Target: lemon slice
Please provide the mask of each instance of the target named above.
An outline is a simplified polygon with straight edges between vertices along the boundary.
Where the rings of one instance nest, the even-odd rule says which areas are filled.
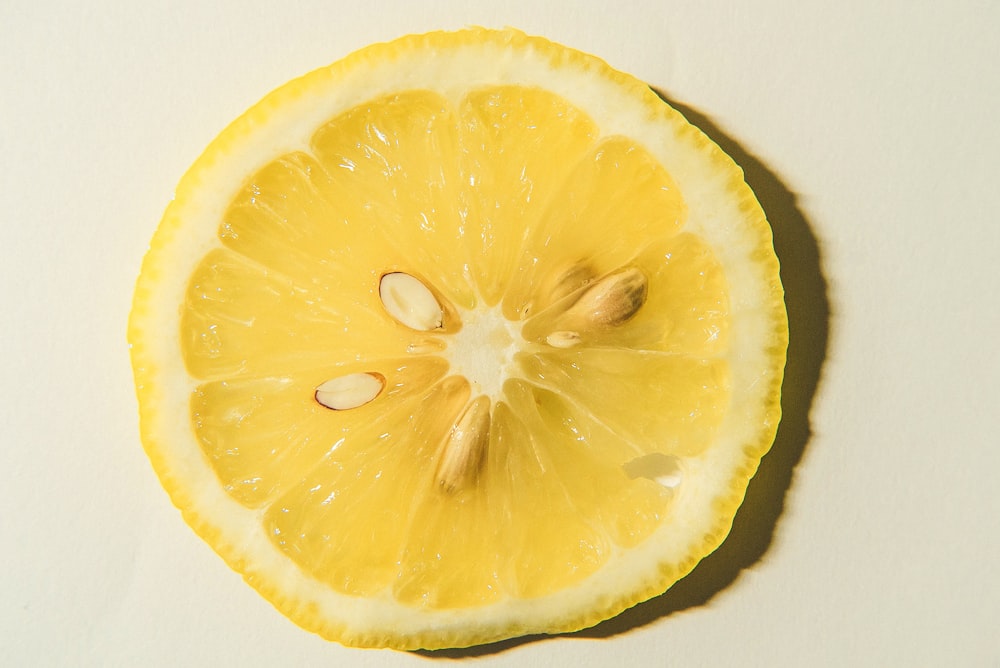
[[[588,627],[667,589],[719,545],[776,430],[788,327],[769,227],[738,166],[643,84],[590,56],[517,31],[469,30],[409,37],[370,47],[277,89],[225,130],[186,173],[153,239],[136,288],[129,330],[144,446],[164,486],[188,523],[263,596],[302,627],[347,645],[410,648],[459,647],[526,634],[563,632]]]

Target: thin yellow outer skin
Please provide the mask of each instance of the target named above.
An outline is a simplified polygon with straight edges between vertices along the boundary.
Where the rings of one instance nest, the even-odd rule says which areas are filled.
[[[186,522],[235,570],[285,615],[307,630],[349,646],[405,649],[466,647],[523,635],[564,633],[590,627],[667,590],[721,544],[729,532],[749,482],[773,442],[780,418],[780,389],[789,335],[778,263],[772,249],[771,229],[757,200],[744,181],[742,170],[715,144],[687,122],[638,79],[615,70],[598,58],[512,30],[498,31],[476,28],[452,33],[441,32],[408,36],[389,43],[371,45],[329,66],[303,76],[273,91],[219,134],[184,175],[149,247],[136,288],[127,331],[140,410],[140,426],[144,448],[173,503],[180,509]],[[572,66],[614,83],[647,108],[649,116],[660,118],[704,154],[715,172],[722,174],[744,214],[744,226],[752,233],[762,279],[768,290],[760,309],[768,313],[771,346],[767,352],[770,374],[759,430],[743,446],[745,458],[730,481],[727,492],[715,497],[713,515],[716,522],[705,531],[702,542],[692,542],[687,557],[662,567],[658,577],[649,578],[644,584],[580,609],[567,610],[543,624],[506,621],[502,625],[448,624],[416,634],[357,628],[320,616],[311,604],[285,598],[257,575],[238,548],[223,539],[221,529],[195,512],[190,492],[179,480],[187,478],[181,464],[168,456],[171,449],[150,426],[166,402],[154,349],[157,293],[163,274],[171,273],[169,258],[158,252],[180,234],[185,220],[177,214],[184,203],[196,196],[204,175],[217,159],[232,152],[255,126],[316,86],[331,87],[331,82],[365,63],[403,60],[410,54],[428,49],[442,51],[486,42],[501,44],[513,50],[534,49],[562,66]]]

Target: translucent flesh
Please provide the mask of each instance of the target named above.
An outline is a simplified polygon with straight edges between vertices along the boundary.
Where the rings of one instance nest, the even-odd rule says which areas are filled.
[[[728,319],[725,277],[706,244],[684,229],[684,203],[664,168],[624,137],[599,137],[591,119],[556,96],[536,89],[507,86],[474,91],[455,104],[429,91],[412,91],[367,103],[331,120],[314,134],[309,151],[287,155],[260,169],[231,203],[218,232],[223,247],[205,256],[191,280],[181,322],[185,364],[200,383],[191,400],[192,425],[207,457],[229,495],[249,508],[258,508],[274,544],[314,577],[340,592],[369,596],[386,592],[412,606],[444,608],[485,604],[503,597],[535,597],[572,585],[598,569],[617,551],[637,545],[669,519],[673,486],[650,472],[649,457],[661,457],[682,473],[685,459],[699,456],[722,421],[730,398],[724,354]],[[441,353],[466,308],[499,305],[507,318],[524,322],[518,377],[508,381],[494,404],[486,460],[474,483],[446,493],[435,478],[440,447],[471,394],[468,382],[450,373]],[[625,266],[639,267],[649,282],[646,304],[621,326],[585,333],[578,347],[559,351],[543,343],[559,313],[598,277]],[[419,277],[449,305],[455,318],[441,334],[408,330],[388,316],[378,300],[380,274],[398,269]],[[387,387],[375,401],[350,411],[330,411],[313,401],[317,384],[357,370],[383,373]]]

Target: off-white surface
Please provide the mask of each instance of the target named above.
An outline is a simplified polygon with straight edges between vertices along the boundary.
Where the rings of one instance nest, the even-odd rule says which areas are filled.
[[[995,263],[1000,255],[1000,60],[994,54],[1000,7],[993,3],[809,3],[645,3],[509,1],[487,11],[459,1],[342,3],[316,0],[267,4],[244,0],[213,3],[3,3],[0,7],[0,629],[0,655],[5,666],[415,666],[466,662],[525,666],[692,665],[697,666],[1000,665],[1000,504],[996,499],[1000,472],[1000,281]],[[368,43],[409,33],[473,24],[511,25],[599,55],[662,91],[741,162],[772,221],[788,297],[792,340],[782,428],[726,544],[669,593],[587,633],[434,655],[344,649],[307,634],[276,613],[187,528],[162,492],[139,445],[124,330],[132,287],[146,245],[179,177],[217,131],[272,88]]]

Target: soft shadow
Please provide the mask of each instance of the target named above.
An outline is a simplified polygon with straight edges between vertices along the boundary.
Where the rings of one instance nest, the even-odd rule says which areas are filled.
[[[742,571],[760,561],[772,544],[796,467],[801,459],[811,435],[809,412],[820,381],[828,344],[829,306],[826,281],[822,273],[818,243],[793,193],[778,176],[716,125],[708,116],[657,91],[658,95],[704,132],[743,168],[746,180],[758,198],[772,226],[775,250],[779,259],[789,322],[790,340],[782,393],[782,419],[772,448],[749,485],[745,500],[724,543],[670,590],[589,629],[562,636],[595,639],[615,636],[647,625],[675,613],[703,605],[732,584]],[[463,659],[498,653],[551,637],[538,634],[470,648],[416,652],[428,658]]]

